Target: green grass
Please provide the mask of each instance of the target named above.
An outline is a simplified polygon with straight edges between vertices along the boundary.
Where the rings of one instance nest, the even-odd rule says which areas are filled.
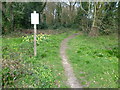
[[[37,55],[38,56],[34,57],[33,48],[33,43],[28,43],[30,42],[23,41],[22,34],[19,36],[16,34],[12,36],[12,35],[3,36],[2,41],[2,59],[3,57],[2,66],[2,86],[5,87],[14,87],[19,88],[23,87],[24,88],[58,88],[58,87],[62,88],[66,88],[66,79],[61,61],[60,54],[59,55],[60,44],[63,39],[76,32],[77,31],[73,31],[69,32],[66,32],[61,34],[49,35],[48,40],[44,40],[38,44],[37,49]],[[105,87],[110,88],[110,87],[115,88],[117,87],[118,72],[118,62],[117,47],[118,49],[117,39],[118,38],[113,35],[109,36],[101,36],[94,38],[86,36],[80,35],[73,39],[68,43],[69,47],[67,51],[68,56],[71,64],[72,64],[76,77],[80,80],[81,84],[91,88]]]
[[[59,87],[62,88],[69,87],[65,85],[66,78],[64,74],[64,70],[62,65],[61,60],[59,53],[60,44],[62,40],[73,33],[74,33],[73,31],[71,32],[53,35],[50,35],[48,40],[46,41],[41,42],[37,47],[37,55],[38,56],[34,57],[33,52],[33,43],[30,43],[25,41],[24,42],[22,37],[14,37],[4,36],[2,39],[2,53],[3,61],[2,80],[3,84],[1,85],[4,87],[13,87],[22,88],[20,87],[27,88],[55,88]]]
[[[117,80],[118,78],[118,44],[117,35],[104,36],[94,37],[90,37],[82,35],[80,35],[76,37],[75,38],[70,40],[68,44],[68,47],[67,54],[69,58],[69,60],[73,67],[74,71],[75,74],[78,79],[84,87],[95,88],[117,88],[118,86]]]

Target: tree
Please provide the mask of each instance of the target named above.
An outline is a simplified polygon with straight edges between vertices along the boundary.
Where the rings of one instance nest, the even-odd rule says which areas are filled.
[[[62,7],[60,2],[58,2],[56,6],[56,24],[57,22],[60,26],[61,24],[61,19]]]
[[[2,2],[0,2],[0,17],[2,17]],[[1,31],[2,27],[2,18],[0,18],[0,34],[2,33],[2,29]]]
[[[14,23],[12,21],[12,17],[10,16],[13,16],[13,13],[11,9],[12,9],[12,2],[6,2],[2,3],[2,14],[3,18],[2,23],[2,28],[3,32],[1,33],[4,33],[9,32],[8,28],[10,28],[10,30],[13,30],[13,24],[11,26],[11,22]]]
[[[113,17],[111,15],[113,15],[114,11],[113,7],[114,9],[113,5],[114,7],[115,3],[101,2],[94,2],[93,5],[93,21],[91,30],[89,34],[91,36],[98,36],[99,34],[99,30],[102,28],[100,26],[106,25],[105,26],[107,25],[103,22],[107,21],[108,20],[104,20],[108,18],[106,16],[110,15],[108,16],[111,17]],[[107,19],[110,20],[110,19],[111,18]],[[104,29],[106,29],[105,27]],[[110,13],[111,11],[111,14]]]
[[[37,11],[38,12],[42,15],[44,9],[46,5],[46,2],[42,3],[44,2],[26,2],[22,3],[14,2],[3,2],[2,5],[3,3],[2,10],[2,16],[3,16],[2,20],[3,18],[2,22],[3,28],[2,26],[3,30],[3,33],[8,33],[15,30],[22,28],[28,29],[32,27],[31,26],[30,16],[33,11]]]

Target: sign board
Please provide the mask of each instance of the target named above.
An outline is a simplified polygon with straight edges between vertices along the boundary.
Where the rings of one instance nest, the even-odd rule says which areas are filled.
[[[38,55],[37,54],[36,39],[36,35],[37,31],[36,24],[39,24],[39,14],[38,12],[37,14],[35,10],[34,13],[31,13],[31,24],[34,24],[34,56]]]
[[[38,12],[37,14],[35,10],[34,13],[31,13],[31,24],[39,24],[39,14]]]

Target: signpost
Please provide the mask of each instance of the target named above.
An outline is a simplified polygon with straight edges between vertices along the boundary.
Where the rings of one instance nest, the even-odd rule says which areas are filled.
[[[36,36],[37,30],[36,25],[39,24],[39,14],[38,12],[37,14],[35,10],[34,13],[31,13],[31,24],[34,24],[34,56],[38,55],[37,54],[36,41]]]

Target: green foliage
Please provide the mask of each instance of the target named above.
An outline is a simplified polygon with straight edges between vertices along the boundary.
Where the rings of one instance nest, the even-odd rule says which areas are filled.
[[[104,14],[101,13],[101,16],[98,17],[98,22],[97,22],[99,27],[100,33],[104,35],[108,35],[112,33],[115,33],[117,30],[117,17],[118,19],[117,13],[117,9],[119,9],[115,6],[117,5],[116,2],[112,2],[108,3],[104,3],[103,5],[104,5],[103,9],[101,9],[101,12],[105,11],[104,12]]]
[[[86,34],[87,34],[92,30],[93,20],[99,29],[100,33],[100,34],[104,34],[108,35],[112,33],[117,32],[117,18],[118,20],[117,11],[118,7],[117,6],[117,2],[100,2],[96,3],[92,2],[78,2],[72,3],[69,5],[66,4],[61,2],[51,4],[49,3],[48,2],[46,6],[46,2],[23,2],[25,3],[17,2],[3,2],[2,19],[3,17],[2,24],[3,34],[12,32],[12,31],[24,29],[28,29],[33,28],[31,24],[30,16],[31,14],[34,10],[41,15],[40,16],[40,24],[38,25],[38,29],[50,29],[50,28],[54,29],[65,28],[69,28],[78,29],[82,31]],[[96,17],[94,21],[94,17],[95,13],[94,11],[96,5],[96,7],[97,13],[95,17]]]
[[[39,29],[48,29],[48,25],[44,22],[43,23],[41,22],[38,26]]]
[[[54,77],[52,73],[53,71],[48,65],[44,65],[44,63],[41,63],[40,60],[37,59],[37,58],[31,57],[33,58],[29,58],[25,61],[23,62],[26,63],[26,67],[28,68],[28,72],[30,72],[23,77],[22,78],[17,84],[20,86],[18,87],[28,87],[26,88],[30,87],[28,88],[32,87],[41,88],[46,88],[55,87],[56,85],[55,86],[55,81]],[[30,65],[27,64],[28,62],[29,64]]]
[[[20,60],[14,60],[16,61],[12,60],[3,60],[3,64],[2,67],[3,65],[2,76],[2,86],[4,87],[9,86],[7,87],[12,86],[13,86],[15,81],[20,78],[23,77],[24,77],[24,76],[26,72],[27,71],[23,71],[25,67],[23,66],[25,65],[21,64]]]
[[[55,81],[51,72],[52,72],[48,65],[44,65],[44,63],[42,64],[39,60],[39,59],[33,57],[33,51],[32,46],[33,43],[28,42],[22,40],[30,40],[31,39],[27,37],[26,39],[24,36],[24,39],[22,38],[16,38],[10,39],[12,38],[4,39],[5,41],[3,43],[4,47],[3,45],[3,62],[2,79],[2,83],[3,82],[2,86],[5,87],[31,87],[48,88],[52,86],[53,88],[54,86]],[[38,35],[38,40],[45,40],[45,35]],[[8,48],[9,43],[11,45]],[[9,42],[8,41],[9,39]]]
[[[100,87],[109,88],[117,88],[118,86],[118,52],[117,37],[114,36],[116,35],[106,36],[101,36],[94,38],[87,37],[85,36],[81,36],[81,35],[73,39],[69,42],[69,48],[67,52],[68,54],[69,60],[70,58],[70,63],[72,64],[74,71],[76,75],[76,76],[85,87],[94,88],[102,88]]]
[[[2,11],[3,18],[2,16],[3,20],[2,22],[3,24],[3,33],[8,33],[12,31],[14,31],[14,29],[21,29],[25,28],[26,29],[31,28],[31,16],[30,16],[33,11],[36,11],[41,14],[42,13],[44,8],[46,4],[42,2],[31,2],[33,3],[29,2],[23,3],[18,2],[20,3],[16,2],[4,2],[3,5],[3,13]],[[42,24],[41,27],[43,28],[47,28],[47,25],[46,24]]]
[[[49,88],[62,87],[66,87],[66,86],[63,81],[67,80],[66,79],[64,76],[63,68],[62,65],[61,60],[59,56],[59,46],[62,40],[70,34],[50,35],[46,35],[40,34],[36,37],[38,37],[38,41],[40,41],[40,42],[37,46],[37,55],[38,56],[34,57],[33,50],[33,43],[31,43],[33,36],[19,37],[13,37],[15,38],[7,37],[7,39],[4,35],[2,47],[2,54],[3,60],[2,67],[3,65],[2,72],[2,87],[7,88],[11,88],[9,87],[16,88]]]
[[[57,29],[62,26],[58,23],[57,23],[53,25],[53,29]]]

